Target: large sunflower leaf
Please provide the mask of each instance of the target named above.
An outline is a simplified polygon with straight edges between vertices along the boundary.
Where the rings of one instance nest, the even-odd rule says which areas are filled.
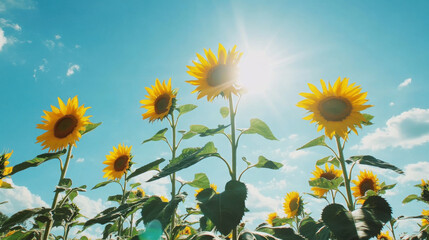
[[[300,234],[308,239],[321,240],[328,240],[330,236],[330,231],[322,221],[315,222],[313,218],[309,217],[306,217],[300,221],[299,232]]]
[[[159,173],[147,181],[150,182],[169,175],[178,171],[189,167],[193,165],[206,158],[214,156],[218,156],[217,150],[213,143],[214,142],[208,142],[204,147],[200,148],[187,148],[183,150],[181,155],[174,159],[170,161],[170,163],[162,169]]]
[[[160,221],[161,225],[162,225],[163,229],[168,225],[179,203],[185,199],[187,193],[181,193],[183,194],[176,195],[175,198],[168,202],[164,202],[157,196],[153,196],[148,199],[141,209],[142,218],[144,223],[147,224],[155,219]]]
[[[281,163],[269,160],[263,156],[259,156],[258,158],[258,162],[255,165],[256,168],[262,168],[275,169],[279,169],[284,165]]]
[[[153,170],[159,169],[159,164],[166,160],[162,158],[157,160],[156,160],[141,167],[132,172],[127,178],[127,181],[134,177],[144,173],[148,171]]]
[[[310,180],[308,184],[312,187],[316,187],[331,190],[337,189],[343,181],[343,179],[344,178],[340,177],[330,180],[327,179],[322,177],[314,180]]]
[[[203,132],[202,132],[198,135],[201,137],[209,136],[212,136],[216,134],[222,133],[228,126],[229,128],[229,125],[218,125],[218,127],[213,129],[207,129]]]
[[[90,190],[93,190],[107,185],[115,181],[111,180],[107,180],[109,181],[105,181],[97,184]]]
[[[359,239],[358,236],[357,231],[352,214],[343,207],[342,205],[333,203],[327,206],[323,209],[322,214],[322,219],[323,221],[335,235],[337,239],[348,240],[352,240]]]
[[[31,167],[35,167],[49,160],[58,158],[59,157],[65,154],[68,151],[65,149],[62,150],[54,153],[47,153],[41,154],[35,157],[34,159],[23,162],[18,164],[14,166],[10,175],[12,175],[16,173],[24,170]]]
[[[189,185],[196,188],[209,188],[210,186],[210,182],[208,178],[205,173],[196,173],[193,181],[186,183]]]
[[[4,222],[3,223],[1,227],[0,232],[2,232],[9,229],[17,224],[22,223],[32,217],[39,214],[43,214],[47,213],[52,209],[41,207],[43,208],[26,209],[18,212],[14,214],[10,217]]]
[[[408,195],[402,202],[404,204],[408,203],[414,200],[417,200],[422,201],[423,199],[419,196],[415,194],[410,194],[412,195]]]
[[[259,119],[255,118],[254,118],[250,120],[250,126],[249,128],[242,131],[243,134],[258,134],[269,140],[278,140],[273,134],[272,132],[266,123]]]
[[[182,105],[178,107],[176,107],[176,109],[179,113],[179,116],[183,114],[187,113],[195,109],[196,107],[197,109],[197,106],[193,104],[184,104],[186,105]]]
[[[373,166],[385,169],[389,169],[394,171],[400,174],[404,174],[404,172],[402,170],[395,166],[369,155],[358,155],[360,156],[355,156],[349,157],[351,158],[345,161],[348,163],[350,163],[355,162],[360,164]]]
[[[85,130],[81,131],[80,132],[81,135],[83,136],[83,135],[88,133],[96,128],[102,124],[102,122],[98,122],[100,123],[90,123],[85,126]]]
[[[312,147],[317,146],[328,146],[325,142],[325,135],[323,135],[319,137],[312,140],[301,147],[296,150],[299,150]]]
[[[238,238],[240,240],[277,240],[279,239],[275,237],[270,234],[264,232],[260,232],[254,231],[245,230],[241,232]]]
[[[168,129],[169,128],[165,128],[160,130],[155,134],[155,135],[150,138],[143,141],[142,144],[146,143],[147,142],[154,141],[158,141],[166,139],[165,136],[164,136]]]
[[[273,232],[273,236],[277,238],[275,239],[290,240],[307,240],[304,237],[296,233],[295,232],[292,228],[284,226],[272,227],[268,225],[263,225],[265,226],[258,227],[258,229],[268,229],[272,230],[269,232]]]

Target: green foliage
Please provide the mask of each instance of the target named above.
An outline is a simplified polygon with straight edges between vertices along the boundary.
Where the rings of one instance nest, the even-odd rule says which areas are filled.
[[[216,227],[218,231],[224,235],[228,235],[234,227],[236,227],[240,222],[244,214],[245,206],[245,200],[247,196],[247,189],[245,184],[237,181],[231,180],[225,185],[225,191],[217,195],[214,190],[210,188],[206,188],[198,194],[196,198],[200,203],[200,208],[204,215],[211,220]]]
[[[258,134],[265,138],[269,140],[278,140],[273,134],[267,124],[261,120],[256,118],[250,120],[250,127],[247,129],[241,130],[243,134]]]
[[[218,125],[218,127],[213,129],[208,129],[201,133],[200,132],[200,137],[211,136],[215,135],[216,134],[223,133],[224,129],[225,129],[230,126],[228,125]]]
[[[210,186],[210,182],[208,178],[205,173],[196,173],[194,179],[192,182],[188,182],[187,184],[193,187],[198,188],[209,188]]]
[[[330,180],[327,179],[322,177],[314,180],[310,180],[308,184],[312,187],[324,188],[322,189],[333,190],[338,189],[338,188],[341,184],[343,182],[343,178],[341,177],[340,177]]]
[[[340,165],[340,163],[338,159],[334,157],[330,156],[328,156],[326,157],[321,159],[317,161],[316,160],[316,165],[319,166],[326,165],[324,164],[328,163],[332,164],[338,168]]]
[[[268,225],[264,224],[264,225],[258,227],[257,230],[259,230],[272,233],[272,235],[278,239],[287,240],[307,240],[304,237],[296,233],[295,232],[292,228],[285,226],[280,226],[272,227]]]
[[[188,139],[196,135],[199,135],[200,137],[213,136],[213,135],[223,133],[226,128],[230,126],[228,125],[218,125],[218,127],[216,128],[211,129],[203,125],[191,125],[189,131],[183,135],[184,140],[185,139]]]
[[[224,119],[225,118],[228,117],[229,113],[229,108],[227,107],[221,107],[220,109],[220,113]]]
[[[93,190],[107,185],[115,181],[111,180],[107,180],[109,181],[105,181],[97,184],[90,190]]]
[[[318,221],[318,222],[314,221],[314,219],[308,216],[301,220],[301,221],[299,225],[299,231],[300,235],[301,235],[308,239],[321,240],[328,240],[330,236],[330,232],[329,230],[322,221]]]
[[[156,160],[139,168],[134,171],[127,177],[127,181],[134,177],[144,173],[151,170],[155,170],[159,169],[159,164],[166,160],[162,158],[157,160]]]
[[[317,146],[327,146],[325,147],[329,146],[325,143],[325,135],[323,135],[319,137],[312,140],[296,150],[299,150],[312,147]]]
[[[358,156],[354,156],[350,157],[351,158],[345,161],[350,164],[350,163],[355,162],[359,164],[368,165],[377,167],[385,169],[389,169],[394,171],[400,174],[404,174],[404,172],[402,170],[395,166],[383,161],[379,159],[374,158],[373,156],[367,155],[362,155]]]
[[[256,168],[262,168],[275,169],[275,170],[279,169],[284,165],[281,163],[277,162],[266,159],[264,156],[259,156],[258,159],[258,163],[256,164],[255,165]]]
[[[70,188],[72,185],[72,180],[68,178],[64,178],[60,180],[59,185],[61,187]]]
[[[276,240],[277,238],[268,233],[255,231],[243,230],[245,231],[240,232],[240,234],[238,238],[240,240]]]
[[[162,169],[159,173],[147,181],[150,182],[169,175],[178,171],[189,167],[193,165],[206,158],[214,156],[218,156],[217,150],[212,142],[208,142],[204,147],[200,148],[189,148],[183,149],[182,153],[176,158],[170,161],[170,163]]]
[[[365,121],[362,121],[361,125],[362,124],[366,126],[369,126],[374,124],[370,121],[375,117],[373,115],[367,114],[363,113],[365,114],[362,114],[365,119]]]
[[[81,135],[83,136],[83,135],[88,133],[96,128],[102,124],[102,122],[98,122],[100,123],[90,123],[85,126],[85,130],[81,131],[80,132]]]
[[[3,232],[18,224],[22,223],[27,220],[36,215],[48,213],[51,209],[42,207],[43,208],[26,209],[18,212],[14,214],[5,221],[2,225],[0,229],[0,232]]]
[[[189,112],[195,109],[196,107],[197,109],[197,106],[192,104],[184,104],[186,105],[182,105],[178,107],[176,107],[176,109],[179,113],[179,116]]]
[[[10,236],[3,238],[3,240],[28,240],[39,239],[36,237],[40,237],[40,233],[39,233],[36,231],[25,231],[27,232],[22,231],[18,231],[16,232]]]
[[[175,198],[168,202],[163,202],[158,196],[154,196],[150,197],[142,207],[141,213],[144,224],[149,224],[150,221],[156,220],[160,221],[161,225],[162,225],[163,229],[168,225],[173,215],[174,214],[179,203],[185,199],[187,193],[181,193],[183,194],[176,195]]]
[[[35,167],[47,161],[52,159],[56,159],[65,154],[68,151],[65,149],[62,150],[54,153],[47,153],[41,154],[35,157],[34,159],[23,162],[18,164],[14,166],[10,175],[16,174],[16,173],[24,170],[31,167]]]
[[[165,128],[160,130],[155,134],[155,135],[150,138],[143,141],[142,144],[147,143],[145,142],[156,141],[164,140],[166,139],[165,136],[164,136],[168,129],[169,128]]]
[[[416,200],[424,202],[424,200],[419,196],[415,194],[410,194],[412,195],[408,195],[402,202],[404,204],[408,203],[414,200]]]

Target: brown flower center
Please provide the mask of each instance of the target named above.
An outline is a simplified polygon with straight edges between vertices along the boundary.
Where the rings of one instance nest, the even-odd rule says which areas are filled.
[[[142,192],[138,190],[136,193],[136,195],[138,198],[142,198],[143,197],[143,193]]]
[[[238,69],[234,66],[223,64],[221,64],[216,66],[209,70],[207,80],[208,85],[212,86],[213,87],[219,86],[225,84],[233,84],[236,80],[238,76],[237,70]]]
[[[64,138],[66,137],[73,132],[76,127],[78,123],[78,121],[76,117],[72,115],[66,115],[58,120],[55,124],[54,129],[54,136],[58,138]]]
[[[129,156],[125,155],[123,155],[116,159],[116,160],[114,164],[114,167],[115,171],[119,172],[120,171],[124,171],[127,167],[129,159]]]
[[[334,173],[330,172],[325,172],[321,174],[320,177],[323,178],[328,179],[326,180],[331,180],[337,177],[336,176]]]
[[[293,211],[297,210],[299,206],[299,202],[298,198],[294,198],[296,199],[292,199],[289,204],[289,207],[291,211]]]
[[[158,96],[156,100],[155,101],[155,105],[154,103],[155,108],[155,112],[158,114],[160,114],[164,113],[169,110],[168,107],[168,106],[170,102],[170,95],[168,94],[164,94],[159,96]]]
[[[364,196],[366,191],[371,190],[375,191],[375,186],[373,185],[375,185],[372,179],[365,179],[360,183],[359,187],[361,195]]]
[[[320,112],[320,113],[326,120],[331,121],[341,121],[348,117],[351,113],[352,111],[352,106],[348,99],[347,99],[340,97],[330,97],[326,99],[323,99],[319,104],[318,108]]]

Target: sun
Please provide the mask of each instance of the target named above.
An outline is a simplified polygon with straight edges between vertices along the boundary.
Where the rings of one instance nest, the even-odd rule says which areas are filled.
[[[248,50],[243,56],[241,61],[239,65],[240,72],[239,79],[239,84],[247,94],[258,95],[263,95],[267,93],[267,90],[271,89],[273,82],[276,63],[275,59],[266,52],[268,51],[260,50]]]

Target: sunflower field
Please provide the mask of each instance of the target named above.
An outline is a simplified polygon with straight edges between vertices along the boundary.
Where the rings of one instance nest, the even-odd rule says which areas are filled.
[[[205,49],[196,48],[188,54],[188,62],[180,62],[187,79],[176,78],[174,73],[165,79],[161,77],[142,81],[140,101],[119,107],[130,112],[145,126],[143,133],[136,131],[140,141],[130,140],[127,123],[115,122],[106,124],[110,118],[122,113],[111,110],[99,117],[95,108],[109,108],[112,101],[128,97],[126,92],[138,86],[128,86],[125,80],[114,89],[119,94],[104,99],[105,104],[93,105],[79,97],[79,90],[65,98],[59,93],[48,91],[41,93],[51,101],[50,106],[31,106],[42,119],[33,123],[39,135],[34,139],[19,139],[21,145],[36,144],[40,151],[36,156],[30,156],[25,160],[14,158],[18,151],[11,149],[0,151],[0,196],[10,196],[7,191],[23,188],[13,180],[23,175],[35,182],[47,182],[38,186],[48,195],[46,204],[30,201],[31,193],[24,208],[9,214],[1,213],[18,202],[0,198],[0,238],[6,240],[106,239],[157,240],[362,240],[368,239],[391,240],[429,240],[429,176],[422,178],[406,194],[394,190],[405,182],[406,171],[412,171],[398,166],[398,162],[362,152],[366,150],[353,144],[364,138],[362,133],[375,125],[377,111],[386,111],[371,101],[376,92],[369,92],[360,80],[343,76],[291,86],[296,92],[296,98],[287,96],[264,108],[271,109],[271,115],[258,112],[257,107],[248,105],[249,86],[245,82],[246,70],[252,70],[242,66],[248,55],[239,45],[220,44],[212,46],[209,42]],[[294,138],[300,144],[284,159],[275,159],[276,153],[267,146]],[[294,154],[308,154],[302,161],[311,163],[312,169],[299,169],[291,165]],[[298,136],[290,122],[297,118],[312,132]],[[277,118],[289,136],[280,136],[276,128],[268,125]],[[300,116],[279,114],[281,108],[299,108]],[[91,193],[107,197],[99,200],[101,207],[85,197]],[[257,86],[255,90],[270,98],[275,90]],[[269,75],[267,70],[260,76],[254,76],[262,86]],[[262,193],[268,189],[282,197],[272,198]],[[262,218],[253,210],[261,206],[266,208]],[[104,153],[89,145],[106,144]],[[103,128],[116,127],[119,137],[108,130],[101,132]],[[99,84],[96,96],[103,96],[104,85]],[[251,104],[265,104],[260,94]],[[88,160],[92,159],[101,169],[91,169]],[[75,74],[81,68],[73,66],[67,76]],[[0,27],[13,26],[5,19],[0,22]],[[405,214],[411,205],[420,212]],[[419,130],[409,128],[409,134],[420,134]],[[158,65],[165,72],[171,72],[166,65]],[[177,87],[182,85],[193,89],[189,92]],[[305,176],[304,186],[296,182]],[[34,74],[46,71],[40,66]],[[88,216],[87,208],[96,213]],[[86,144],[85,153],[78,150]],[[411,83],[401,83],[402,89]],[[262,61],[252,67],[263,66]],[[283,179],[273,178],[275,173]],[[90,139],[97,136],[97,143]]]

